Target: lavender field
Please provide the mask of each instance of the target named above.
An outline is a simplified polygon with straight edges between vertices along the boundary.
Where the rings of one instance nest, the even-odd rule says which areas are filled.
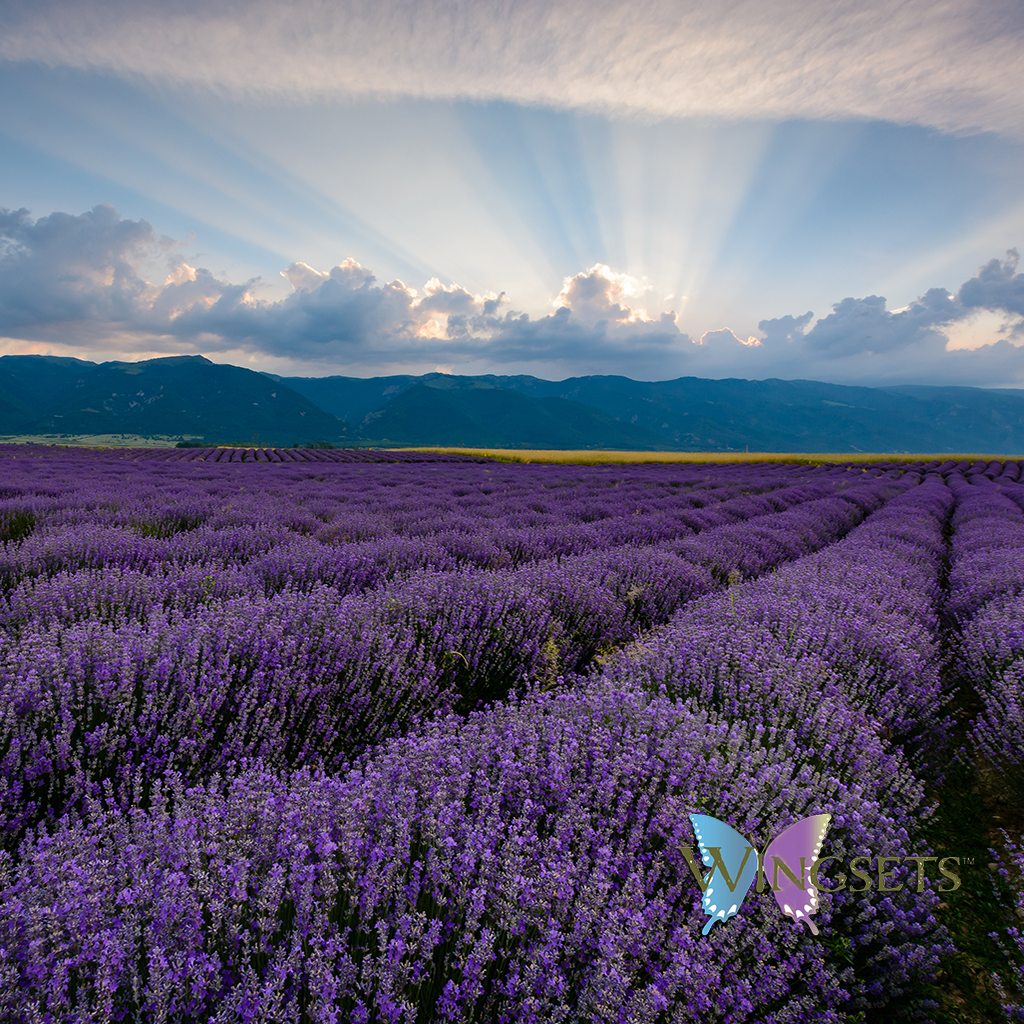
[[[556,466],[507,464],[431,453],[198,449],[75,451],[0,448],[0,1019],[19,1022],[191,1021],[414,1022],[835,1022],[936,1019],[940,988],[966,941],[948,914],[958,895],[933,868],[919,893],[907,864],[901,889],[823,895],[815,936],[752,893],[737,916],[704,936],[700,893],[682,852],[695,846],[691,812],[728,821],[760,848],[795,820],[829,812],[829,856],[961,856],[933,827],[957,778],[995,787],[1012,808],[1024,799],[1024,487],[1021,462]],[[1010,921],[1024,863],[1021,839],[989,822],[983,864],[961,866],[965,889]],[[991,984],[1011,1020],[1024,949],[1024,926],[991,937],[1006,966]]]

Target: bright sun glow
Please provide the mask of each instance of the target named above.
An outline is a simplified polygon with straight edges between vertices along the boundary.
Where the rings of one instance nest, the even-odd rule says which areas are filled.
[[[963,350],[975,350],[1002,340],[1008,340],[1017,345],[1024,344],[1024,338],[1012,339],[1010,335],[1013,319],[1001,311],[981,310],[972,316],[956,323],[944,330],[948,339],[946,351]]]

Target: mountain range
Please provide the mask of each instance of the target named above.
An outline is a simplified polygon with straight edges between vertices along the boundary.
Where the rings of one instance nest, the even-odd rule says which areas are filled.
[[[200,437],[209,443],[287,445],[324,442],[340,446],[435,445],[477,447],[709,451],[952,452],[1018,453],[1024,450],[1024,390],[912,386],[869,388],[805,381],[682,378],[648,383],[619,376],[585,376],[554,382],[528,376],[457,376],[438,373],[379,377],[286,377],[213,362],[201,356],[178,356],[135,362],[96,363],[56,356],[0,356],[0,434],[128,434],[170,437]]]
[[[198,435],[216,442],[251,442],[255,434],[266,444],[326,440],[343,444],[353,440],[353,432],[342,422],[293,389],[280,386],[267,376],[244,368],[214,363],[200,356],[178,356],[135,362],[109,362],[98,364],[70,358],[43,356],[4,356],[0,358],[0,431],[10,434],[45,433],[90,434],[128,433],[146,436]]]

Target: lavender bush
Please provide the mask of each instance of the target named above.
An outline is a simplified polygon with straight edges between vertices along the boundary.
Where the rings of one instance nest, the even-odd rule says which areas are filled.
[[[690,600],[721,585],[721,560],[743,549],[743,568],[760,572],[839,537],[897,484],[873,482],[854,486],[840,495],[702,533],[677,554],[662,549],[618,549],[532,565],[513,572],[422,572],[362,594],[341,595],[323,584],[306,593],[288,589],[270,597],[239,595],[244,573],[189,575],[164,592],[160,606],[145,603],[146,591],[137,575],[110,577],[83,606],[78,576],[60,586],[36,584],[31,596],[17,589],[9,596],[7,640],[0,640],[0,740],[6,785],[0,786],[0,825],[10,846],[32,823],[59,815],[110,781],[125,799],[135,784],[171,767],[196,780],[238,758],[258,755],[275,766],[314,764],[335,769],[356,751],[405,728],[422,715],[446,709],[464,710],[561,671],[582,671],[601,649],[627,640]],[[79,620],[82,608],[107,608],[107,614]],[[754,522],[760,524],[749,545],[741,539]],[[718,566],[718,583],[705,567]]]
[[[841,1007],[876,1005],[933,963],[943,944],[931,919],[932,894],[892,902],[875,918],[851,895],[837,895],[818,919],[863,944],[874,941],[876,977],[857,978],[849,966],[754,897],[748,912],[705,940],[699,936],[699,893],[679,852],[694,839],[684,824],[694,808],[735,821],[757,842],[808,811],[826,806],[836,814],[836,851],[907,852],[909,818],[922,798],[904,763],[863,732],[856,714],[815,715],[801,730],[731,722],[665,698],[597,682],[570,694],[539,694],[468,717],[439,720],[365,758],[344,777],[302,771],[284,777],[252,765],[188,791],[171,775],[157,787],[149,812],[90,805],[82,821],[70,819],[23,846],[19,864],[9,871],[0,936],[11,970],[5,1010],[16,1021],[38,1011],[60,1019],[223,1019],[572,1021],[599,1020],[842,1021]]]
[[[1007,496],[1007,486],[1000,487],[984,477],[976,478],[977,483],[970,483],[956,473],[949,476],[949,485],[957,497],[957,504],[952,523],[949,584],[950,592],[947,614],[954,623],[965,624],[990,600],[996,597],[1005,600],[1024,590],[1024,516],[1019,505]]]
[[[926,466],[501,466],[399,453],[201,449],[83,454],[19,449],[0,497],[0,969],[0,1017],[14,1021],[679,1021],[845,1021],[902,1001],[952,947],[933,915],[940,892],[838,893],[823,898],[817,938],[783,918],[770,897],[751,894],[737,918],[701,937],[700,893],[681,851],[695,843],[687,815],[698,811],[730,822],[760,848],[789,824],[819,810],[833,814],[828,851],[838,857],[925,854],[919,834],[947,735],[941,677],[950,513],[957,622],[985,634],[978,608],[1010,607],[1010,583],[988,594],[967,562],[980,494],[1011,524],[1018,464],[936,461]]]
[[[939,613],[942,596],[940,583],[945,551],[943,532],[954,498],[940,477],[933,477],[888,502],[845,537],[816,554],[790,562],[768,576],[690,604],[666,626],[625,651],[604,670],[618,678],[639,673],[653,686],[665,685],[674,696],[691,696],[705,706],[711,703],[736,716],[743,714],[743,701],[757,699],[756,680],[764,680],[767,691],[774,675],[783,676],[795,662],[811,658],[823,663],[822,678],[838,673],[845,692],[879,722],[877,727],[890,738],[908,742],[927,735],[932,753],[942,737],[941,709],[945,699],[940,680]]]
[[[1015,922],[1006,927],[1005,934],[995,936],[1013,964],[1018,993],[1024,993],[1024,970],[1020,966],[1024,961],[1024,887],[1024,847],[1019,836],[1014,837],[1002,830],[1000,836],[1002,849],[989,851],[996,859],[997,870],[1003,881],[1013,894],[1013,902],[1010,908]],[[1024,1021],[1024,1007],[1018,1003],[1006,1005],[1007,1019],[1016,1022]],[[1016,953],[1015,964],[1011,949]]]
[[[956,626],[954,645],[956,667],[965,684],[973,689],[979,709],[972,730],[972,747],[998,774],[1004,784],[1019,797],[1024,795],[1024,556],[1024,515],[1018,502],[1008,497],[1023,490],[1013,482],[1001,484],[977,475],[969,482],[954,478],[951,482],[957,495],[951,551],[949,616]]]

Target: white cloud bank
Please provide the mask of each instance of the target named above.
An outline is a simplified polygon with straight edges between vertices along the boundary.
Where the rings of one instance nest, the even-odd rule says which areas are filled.
[[[131,78],[243,96],[281,96],[301,100],[366,95],[493,100],[628,113],[651,117],[702,116],[733,118],[877,118],[954,130],[987,129],[1024,135],[1024,8],[1015,0],[707,0],[556,0],[254,0],[102,0],[24,0],[0,8],[0,59],[100,70]]]
[[[40,351],[47,343],[62,352],[199,353],[331,368],[326,371],[365,375],[438,365],[466,372],[499,370],[548,374],[617,373],[647,380],[681,376],[810,379],[855,383],[1024,384],[1024,290],[1016,251],[990,261],[953,293],[937,286],[903,310],[888,311],[884,297],[845,298],[812,324],[813,311],[760,321],[760,335],[743,339],[726,326],[693,339],[681,330],[674,311],[652,316],[641,306],[648,284],[600,263],[564,280],[552,313],[534,318],[511,308],[505,293],[478,294],[433,278],[417,290],[398,280],[380,284],[371,272],[350,257],[326,272],[297,261],[281,272],[294,290],[276,303],[261,298],[259,278],[235,285],[181,259],[179,242],[158,236],[147,222],[124,220],[106,204],[81,215],[56,213],[34,220],[26,210],[0,212],[0,335],[9,351]],[[156,255],[167,261],[167,275],[159,285],[145,280],[137,268]],[[976,334],[981,322],[990,324],[987,338]]]

